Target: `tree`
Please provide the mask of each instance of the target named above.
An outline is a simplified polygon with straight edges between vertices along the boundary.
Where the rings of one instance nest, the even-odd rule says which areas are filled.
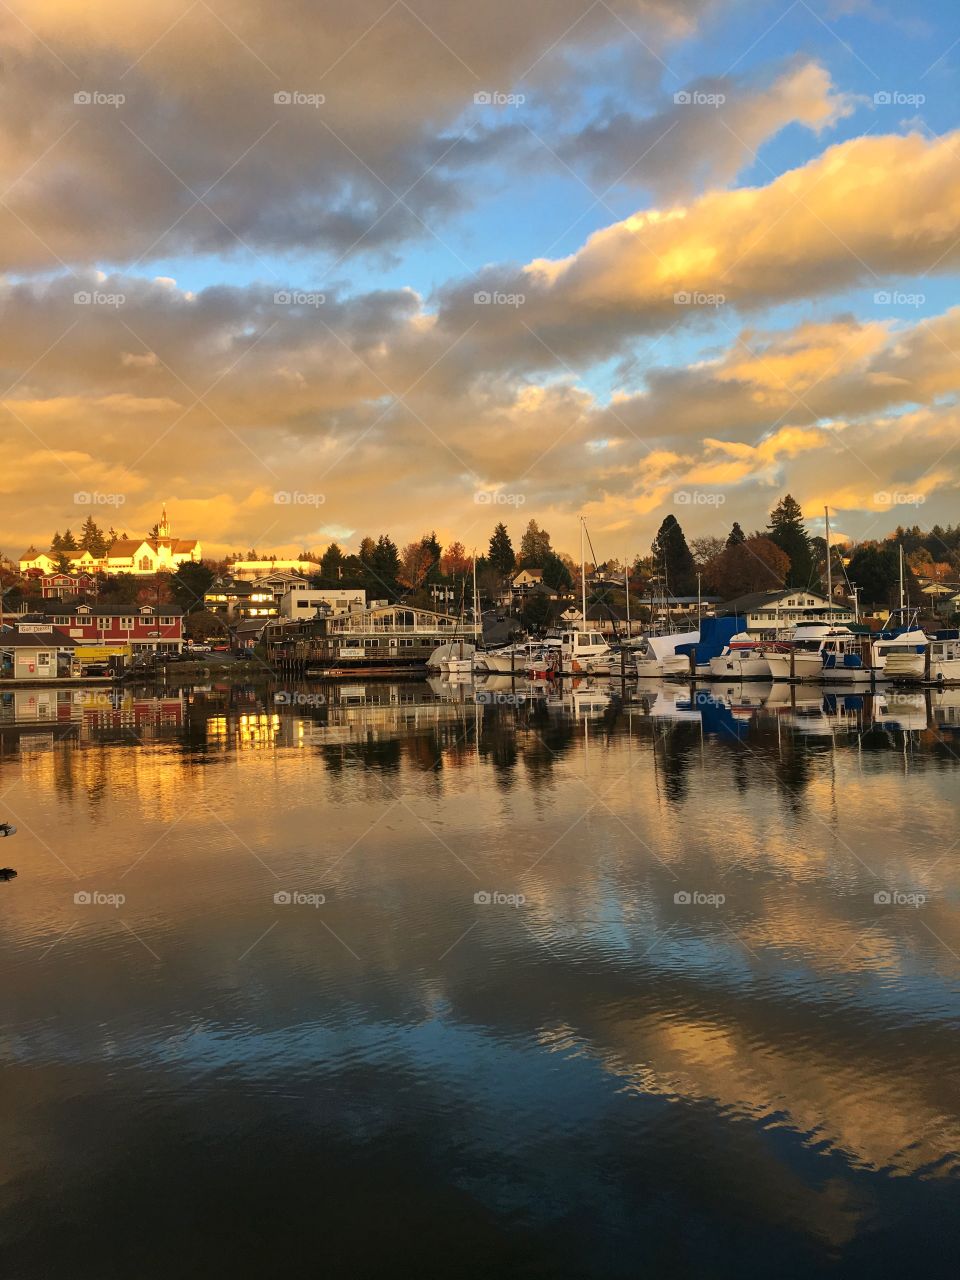
[[[71,530],[67,528],[63,536],[61,545],[63,551],[68,552],[76,551],[78,549],[76,540]]]
[[[653,557],[657,570],[665,581],[664,586],[673,595],[690,595],[696,590],[696,567],[681,527],[672,513],[663,520],[652,546]]]
[[[441,576],[441,567],[442,549],[436,537],[435,532],[432,531],[421,538],[421,542],[429,558],[429,562],[426,575],[426,581],[433,583],[439,583]]]
[[[516,567],[516,558],[511,540],[505,525],[501,521],[496,526],[490,539],[487,560],[491,568],[497,572],[501,578],[512,575]]]
[[[441,569],[444,575],[449,577],[456,576],[466,576],[472,569],[472,559],[467,555],[462,542],[456,541],[448,546],[441,559]]]
[[[520,568],[543,568],[545,558],[552,551],[549,532],[540,528],[535,520],[531,518],[521,540],[518,562]]]
[[[735,521],[727,538],[725,546],[732,547],[737,545],[741,545],[746,541],[746,537],[739,523]]]
[[[401,557],[398,577],[401,584],[411,591],[418,591],[424,584],[433,562],[431,549],[422,538],[419,542],[411,542],[404,547]]]
[[[523,604],[521,614],[522,621],[527,630],[533,632],[541,630],[552,622],[554,613],[553,605],[548,596],[536,590],[526,597]]]
[[[190,613],[185,621],[184,630],[186,637],[192,640],[204,641],[214,638],[220,639],[229,631],[224,621],[217,614],[201,608]]]
[[[565,561],[556,553],[550,550],[544,558],[543,567],[543,584],[559,592],[572,590],[574,579]]]
[[[899,549],[897,543],[890,539],[880,543],[863,543],[855,550],[847,567],[847,573],[850,581],[858,586],[864,603],[875,606],[893,607],[899,603]],[[905,593],[915,602],[920,602],[919,587],[909,563],[905,561],[904,570]]]
[[[204,608],[204,595],[209,589],[214,579],[213,571],[202,561],[197,562],[187,561],[178,566],[170,581],[171,588],[175,601],[188,613]]]
[[[358,553],[360,561],[365,565],[370,565],[376,552],[376,543],[373,538],[367,536],[362,539]]]
[[[373,581],[370,588],[385,590],[388,596],[395,595],[398,590],[398,581],[400,570],[400,556],[397,546],[387,534],[381,534],[378,539],[367,569]]]
[[[771,514],[768,526],[768,537],[789,556],[790,566],[785,585],[809,587],[816,570],[800,504],[788,493],[777,505]]]
[[[103,532],[95,522],[91,514],[85,521],[81,529],[80,549],[88,551],[93,555],[99,558],[105,555],[107,550],[107,543]]]
[[[339,580],[342,576],[342,572],[345,560],[345,554],[336,542],[332,542],[326,550],[320,560],[320,568],[321,576],[334,580]]]
[[[705,568],[704,573],[708,589],[726,599],[731,599],[754,592],[774,589],[782,585],[791,565],[787,556],[771,539],[760,536],[755,536],[727,547]]]
[[[690,548],[697,566],[701,568],[714,559],[720,554],[726,545],[722,539],[716,536],[709,535],[691,539]]]

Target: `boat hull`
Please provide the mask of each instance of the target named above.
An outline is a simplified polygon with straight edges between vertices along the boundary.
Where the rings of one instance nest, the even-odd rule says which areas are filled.
[[[709,664],[711,679],[734,680],[738,681],[754,679],[770,679],[770,665],[765,657],[752,654],[741,656],[735,653],[712,658]]]
[[[819,652],[806,650],[793,653],[770,653],[766,655],[771,675],[774,680],[812,680],[821,678],[823,670],[822,658]]]

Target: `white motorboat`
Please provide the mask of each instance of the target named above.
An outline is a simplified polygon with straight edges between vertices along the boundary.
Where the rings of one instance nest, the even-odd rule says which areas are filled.
[[[916,646],[910,645],[888,649],[884,669],[887,678],[895,682],[943,685],[960,683],[960,638],[954,632],[945,637],[942,635],[929,640],[925,647],[919,651]]]
[[[479,671],[484,671],[494,674],[522,674],[526,668],[529,659],[543,648],[541,641],[524,641],[492,650],[484,651],[476,655],[476,666]]]
[[[822,645],[825,639],[834,635],[850,635],[849,627],[833,627],[826,624],[810,624],[795,627],[778,637],[777,641],[766,646],[765,653],[773,680],[802,680],[821,679],[823,671]]]
[[[636,673],[639,678],[650,679],[660,679],[667,676],[688,674],[690,670],[690,660],[688,656],[677,654],[676,650],[679,645],[697,644],[701,634],[697,632],[677,633],[660,636],[646,636],[636,656]]]
[[[426,663],[427,669],[431,671],[447,671],[450,661],[468,657],[472,665],[476,651],[476,645],[460,641],[450,641],[441,644],[435,648],[429,656]]]
[[[598,632],[568,629],[549,632],[542,643],[544,648],[556,653],[559,663],[557,669],[566,674],[586,673],[588,663],[593,660],[611,654],[611,649],[603,635]]]
[[[710,678],[737,681],[759,679],[770,680],[771,670],[764,652],[764,645],[744,631],[734,635],[721,654],[709,661]]]

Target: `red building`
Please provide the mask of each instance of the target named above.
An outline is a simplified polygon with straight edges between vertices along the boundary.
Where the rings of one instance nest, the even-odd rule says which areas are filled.
[[[154,651],[163,652],[180,651],[183,643],[183,610],[172,604],[138,606],[49,601],[44,606],[45,617],[53,627],[83,645],[130,645],[133,655]]]
[[[40,579],[42,597],[56,599],[86,594],[94,591],[96,587],[96,577],[92,574],[82,573],[77,574],[57,573],[42,575]]]

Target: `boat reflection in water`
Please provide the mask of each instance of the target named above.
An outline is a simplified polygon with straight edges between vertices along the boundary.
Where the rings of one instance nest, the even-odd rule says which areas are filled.
[[[15,823],[16,878],[1,884],[5,1070],[0,1217],[5,1276],[32,1276],[284,1275],[316,1270],[318,1250],[338,1274],[561,1276],[945,1276],[955,1267],[960,1137],[956,1094],[960,872],[955,843],[960,691],[883,691],[716,681],[701,690],[648,681],[488,679],[453,682],[226,682],[124,693],[118,705],[0,699],[0,820]]]

